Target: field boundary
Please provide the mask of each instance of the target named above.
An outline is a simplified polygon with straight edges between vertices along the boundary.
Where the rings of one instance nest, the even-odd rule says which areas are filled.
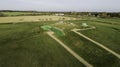
[[[120,55],[112,50],[108,48],[102,44],[90,38],[79,32],[78,31],[88,30],[91,29],[95,29],[95,27],[90,27],[92,28],[80,29],[74,29],[70,31],[72,31],[80,36],[81,36],[95,44],[99,46],[107,51],[115,56],[120,59]]]
[[[71,54],[80,62],[82,63],[87,67],[94,67],[90,64],[80,56],[67,46],[57,38],[53,35],[53,32],[47,32],[48,35],[56,41],[63,47]]]

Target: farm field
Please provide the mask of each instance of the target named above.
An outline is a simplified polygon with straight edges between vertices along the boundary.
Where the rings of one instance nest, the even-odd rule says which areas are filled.
[[[39,14],[34,12],[1,12],[3,14],[7,16],[19,16],[19,15]],[[40,14],[40,13],[39,13]]]
[[[53,21],[64,20],[62,19],[67,20],[72,20],[70,19],[75,20],[75,18],[68,17],[60,16],[18,16],[16,17],[0,17],[0,23],[10,23],[23,22],[29,22],[42,21]]]
[[[71,17],[57,16],[19,16],[17,17],[0,17],[0,67],[85,67],[85,65],[80,62],[72,55],[57,42],[45,33],[48,31],[43,30],[41,27],[41,26],[48,25],[61,29],[65,34],[64,36],[60,36],[56,34],[53,35],[58,38],[61,41],[67,46],[75,52],[84,59],[95,67],[119,67],[120,65],[120,59],[115,56],[107,51],[88,40],[82,37],[71,31],[73,28],[82,29],[82,23],[87,23],[90,27],[95,25],[96,29],[83,31],[78,31],[85,35],[98,42],[103,44],[103,45],[116,52],[119,54],[120,54],[120,29],[119,22],[120,20],[117,18],[112,18],[106,19],[102,18],[98,18],[90,19],[92,18],[87,18],[83,20],[75,20],[77,19]],[[50,19],[51,17],[52,19],[52,20]],[[113,21],[113,24],[110,24],[112,23]]]

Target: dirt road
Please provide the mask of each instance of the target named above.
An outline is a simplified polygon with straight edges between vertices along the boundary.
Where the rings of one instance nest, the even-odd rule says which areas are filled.
[[[90,41],[99,46],[107,51],[111,53],[115,56],[120,59],[120,55],[117,53],[106,47],[102,44],[96,41],[95,41],[88,37],[79,32],[76,31],[79,31],[91,29],[95,29],[93,26],[93,28],[81,29],[73,29],[72,31],[81,36]]]
[[[47,32],[48,35],[56,41],[63,47],[71,54],[82,63],[87,67],[94,67],[90,64],[80,56],[67,46],[57,38],[53,35],[52,36],[53,32]]]

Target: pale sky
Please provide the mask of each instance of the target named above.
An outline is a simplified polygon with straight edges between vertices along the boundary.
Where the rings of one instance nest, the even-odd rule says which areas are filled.
[[[44,11],[93,11],[104,12],[102,11],[107,12],[120,12],[120,0],[0,0],[0,10],[29,10]]]

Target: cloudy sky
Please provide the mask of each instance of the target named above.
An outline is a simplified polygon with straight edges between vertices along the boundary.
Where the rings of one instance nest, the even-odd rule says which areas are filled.
[[[98,12],[104,11],[109,12],[107,11],[112,12],[120,12],[120,0],[0,0],[0,10],[30,10],[45,11],[100,11]]]

